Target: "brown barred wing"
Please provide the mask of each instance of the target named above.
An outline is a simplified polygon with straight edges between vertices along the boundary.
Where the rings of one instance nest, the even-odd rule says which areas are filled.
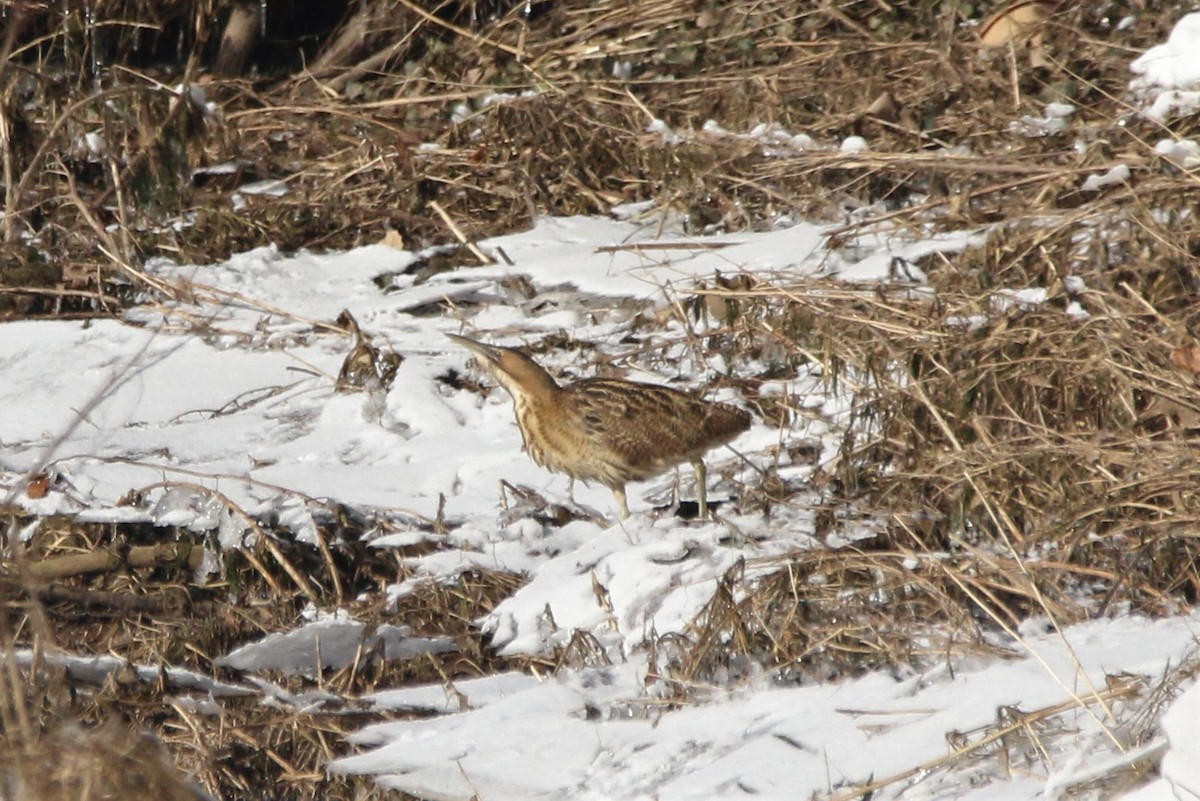
[[[642,480],[659,474],[676,465],[700,459],[706,451],[731,441],[750,426],[749,412],[724,404],[707,402],[688,394],[663,386],[608,379],[587,379],[565,387],[563,400],[576,407],[579,421],[595,458],[605,464],[610,472],[624,481]]]

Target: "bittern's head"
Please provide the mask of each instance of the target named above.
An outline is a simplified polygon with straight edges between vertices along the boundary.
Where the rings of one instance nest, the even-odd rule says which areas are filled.
[[[528,356],[516,349],[486,344],[469,338],[453,334],[446,334],[450,339],[475,354],[479,362],[514,398],[532,399],[552,396],[558,389],[557,383],[545,370]]]

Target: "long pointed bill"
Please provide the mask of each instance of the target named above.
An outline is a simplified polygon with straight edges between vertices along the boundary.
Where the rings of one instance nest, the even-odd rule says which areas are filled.
[[[499,360],[501,351],[497,348],[475,340],[459,335],[447,333],[446,336],[457,344],[465,348],[489,364],[496,364]]]

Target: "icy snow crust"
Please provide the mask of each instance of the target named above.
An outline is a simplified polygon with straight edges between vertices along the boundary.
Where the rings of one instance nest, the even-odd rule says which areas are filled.
[[[997,723],[1000,710],[1008,706],[1024,712],[1069,701],[1105,686],[1105,674],[1123,670],[1157,677],[1194,647],[1196,617],[1152,623],[1134,618],[1075,626],[1067,637],[1074,654],[1053,634],[1028,638],[1037,659],[973,661],[912,676],[870,675],[848,682],[782,688],[763,678],[735,691],[715,693],[709,703],[664,714],[642,714],[653,701],[630,691],[642,678],[631,665],[573,673],[540,682],[504,675],[458,686],[472,709],[435,718],[375,725],[354,736],[355,741],[375,749],[334,763],[333,770],[382,774],[384,785],[431,799],[470,799],[475,792],[491,801],[563,798],[689,800],[736,799],[859,798],[852,786],[912,773],[873,797],[916,799],[1032,799],[1049,797],[1115,751],[1101,724],[1113,726],[1100,706],[1068,713],[1062,724],[1073,731],[1068,748],[1052,746],[1049,765],[1024,765],[1005,776],[991,760],[979,760],[966,772],[937,773],[935,764],[948,753],[947,735]],[[1171,713],[1167,734],[1195,747],[1200,718]],[[378,699],[383,706],[436,707],[436,697],[418,701],[420,690],[389,694]],[[1159,782],[1165,795],[1143,790],[1143,800],[1171,798],[1168,782]],[[1187,776],[1193,766],[1176,763],[1176,775]],[[1195,710],[1194,691],[1180,700]]]

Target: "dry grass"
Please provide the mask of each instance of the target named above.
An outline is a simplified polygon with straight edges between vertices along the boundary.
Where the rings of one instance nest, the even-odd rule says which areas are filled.
[[[397,229],[412,247],[459,243],[450,219],[468,241],[526,226],[535,214],[605,213],[615,203],[651,199],[682,212],[695,232],[760,228],[782,213],[843,223],[830,247],[852,252],[857,238],[885,223],[915,233],[990,225],[986,246],[921,262],[930,291],[904,286],[862,288],[828,281],[724,279],[683,307],[714,311],[727,324],[702,344],[766,366],[764,375],[733,377],[766,419],[785,425],[802,404],[755,394],[758,382],[816,364],[828,382],[853,393],[860,427],[805,488],[766,478],[743,494],[765,512],[819,495],[818,534],[829,546],[732,570],[692,630],[655,642],[655,665],[683,704],[702,688],[762,667],[796,680],[829,679],[874,667],[925,663],[988,647],[989,635],[1037,615],[1062,623],[1132,611],[1163,615],[1195,603],[1199,502],[1194,488],[1194,435],[1200,421],[1195,375],[1172,367],[1169,354],[1200,331],[1195,302],[1200,225],[1187,202],[1196,179],[1152,155],[1158,137],[1195,135],[1195,120],[1174,121],[1169,132],[1130,115],[1125,91],[1131,54],[1160,41],[1185,4],[1160,4],[1114,37],[1110,23],[1132,11],[1128,3],[1063,5],[1047,32],[1053,62],[1033,70],[1016,55],[981,56],[958,3],[699,4],[685,0],[558,2],[530,21],[513,12],[484,23],[408,0],[385,6],[389,22],[355,49],[335,40],[301,72],[233,81],[198,78],[212,23],[162,28],[187,57],[168,74],[133,64],[131,29],[119,25],[109,68],[93,75],[85,31],[51,11],[6,48],[0,78],[3,124],[15,134],[0,150],[6,192],[0,318],[113,314],[151,288],[138,268],[151,255],[205,263],[271,240],[285,249],[353,246]],[[134,567],[44,582],[5,576],[7,649],[70,643],[77,650],[212,672],[211,659],[243,641],[294,626],[303,605],[334,606],[403,577],[395,560],[358,544],[367,522],[331,509],[320,550],[264,526],[266,549],[228,554],[225,584],[192,587],[185,564]],[[226,798],[257,798],[268,784],[286,798],[371,798],[367,780],[328,777],[321,769],[345,733],[374,714],[340,709],[301,715],[231,702],[219,720],[171,703],[171,687],[115,677],[99,686],[51,668],[7,664],[2,679],[7,764],[37,765],[67,740],[96,763],[120,764],[149,729],[201,784]],[[524,665],[497,660],[472,626],[521,579],[483,573],[408,595],[398,612],[364,601],[353,612],[369,624],[400,616],[420,634],[452,636],[458,650],[421,663],[366,662],[318,680],[343,696],[410,682],[451,680]],[[44,524],[21,560],[158,543],[161,531],[87,526]],[[1009,124],[1063,97],[1077,104],[1070,137],[1023,135]],[[291,193],[233,210],[228,193],[252,178],[285,179]],[[741,134],[770,123],[813,138],[807,148],[783,143],[773,152]],[[604,652],[583,634],[539,667],[603,662]],[[1134,169],[1135,181],[1096,193],[1080,192],[1082,178],[1121,162]],[[193,78],[221,108],[219,116],[163,88]],[[143,786],[172,797],[157,762],[147,759]],[[135,5],[96,3],[102,18],[135,19]],[[66,764],[43,778],[61,788],[85,781]],[[1024,307],[1005,291],[1044,288],[1046,303]],[[870,152],[840,153],[835,145],[855,133],[870,140]],[[103,739],[72,726],[129,720]],[[673,145],[646,128],[656,118],[684,137]],[[28,520],[12,514],[2,530],[10,539]],[[198,21],[214,18],[208,3],[187,5]],[[304,678],[275,677],[293,691],[312,688]],[[80,145],[97,132],[107,145],[97,154]],[[235,162],[233,175],[195,169]],[[712,118],[732,135],[701,131]],[[867,112],[887,92],[891,108]]]
[[[398,553],[355,546],[362,532],[330,523],[323,533],[332,542],[328,561],[314,549],[293,544],[289,532],[264,530],[282,554],[309,577],[319,607],[345,606],[369,627],[402,621],[418,635],[450,637],[454,649],[411,660],[384,660],[366,651],[350,666],[321,672],[317,681],[270,671],[264,677],[290,692],[305,693],[319,687],[332,698],[304,713],[265,706],[257,694],[222,698],[219,716],[178,699],[183,687],[165,673],[150,681],[134,672],[137,666],[185,668],[219,679],[239,680],[212,661],[239,644],[300,625],[308,596],[265,548],[226,552],[223,579],[198,587],[186,562],[152,568],[121,567],[47,581],[30,579],[34,567],[65,554],[90,554],[106,548],[125,553],[149,530],[139,526],[45,525],[16,562],[6,564],[0,585],[9,601],[0,628],[5,634],[0,715],[7,742],[0,750],[0,766],[35,799],[128,797],[134,787],[183,798],[190,789],[166,790],[164,783],[184,784],[166,765],[147,758],[146,742],[163,741],[176,764],[202,786],[224,798],[261,798],[264,787],[280,786],[280,798],[374,798],[369,779],[326,775],[322,766],[337,756],[345,736],[362,725],[388,716],[350,701],[373,690],[486,675],[522,663],[499,660],[485,648],[473,621],[520,586],[518,576],[466,573],[452,585],[426,584],[394,605],[347,599],[372,594],[404,576],[397,564]],[[104,674],[64,669],[52,656],[67,642],[74,654],[120,654],[129,666]],[[7,531],[17,531],[27,520],[11,520]],[[35,661],[13,659],[23,648]]]
[[[158,739],[148,734],[136,735],[119,723],[110,722],[88,730],[67,723],[32,744],[19,759],[0,766],[7,776],[15,798],[31,801],[59,801],[70,798],[82,801],[104,801],[121,798],[160,798],[166,801],[201,801],[205,796],[199,788],[190,784],[171,765],[166,750]]]
[[[987,244],[951,261],[939,256],[922,265],[933,293],[900,287],[859,289],[828,281],[782,282],[707,292],[737,301],[739,312],[727,337],[743,356],[786,376],[802,365],[817,365],[828,383],[852,394],[860,429],[811,483],[832,513],[819,515],[818,534],[833,544],[853,538],[865,521],[874,521],[875,535],[832,550],[800,554],[767,580],[729,577],[696,633],[694,650],[678,669],[690,680],[735,654],[764,664],[835,674],[852,669],[938,657],[938,650],[982,642],[981,631],[1015,628],[1031,615],[1064,623],[1132,611],[1158,616],[1193,605],[1200,591],[1195,533],[1200,524],[1200,500],[1192,477],[1198,402],[1196,375],[1172,364],[1172,351],[1193,341],[1192,271],[1177,265],[1179,243],[1196,234],[1194,220],[1168,240],[1131,205],[1124,211],[1106,208],[1071,225],[1015,224],[992,234]],[[764,419],[802,405],[800,399],[763,398]],[[1046,301],[1024,305],[1009,289],[1044,287]],[[1138,267],[1114,254],[1141,253]],[[1114,263],[1097,264],[1097,251]]]
[[[1077,190],[1081,173],[1105,169],[1117,158],[1135,165],[1149,163],[1152,126],[1123,126],[1129,47],[1160,40],[1169,13],[1137,14],[1116,45],[1107,26],[1127,9],[1119,2],[1099,10],[1063,9],[1048,30],[1057,62],[1040,70],[1017,69],[1002,56],[982,57],[960,10],[929,2],[809,8],[779,1],[701,10],[686,1],[559,3],[530,21],[513,12],[476,28],[404,0],[396,0],[385,15],[392,24],[366,40],[354,63],[328,59],[291,77],[200,82],[220,115],[162,89],[163,81],[144,71],[120,69],[120,82],[81,94],[76,83],[29,76],[21,59],[0,78],[12,125],[42,144],[35,149],[8,148],[5,169],[15,180],[6,202],[9,260],[28,265],[30,288],[62,282],[69,296],[27,292],[8,302],[24,314],[103,307],[124,296],[114,269],[159,254],[195,261],[210,260],[272,240],[282,247],[340,247],[378,240],[390,226],[417,247],[454,241],[451,232],[429,204],[435,200],[471,238],[523,227],[535,213],[601,213],[617,202],[651,199],[683,209],[697,230],[751,228],[777,212],[836,219],[846,208],[878,206],[881,215],[954,225],[1017,218],[1089,203]],[[736,134],[767,123],[812,136],[814,147],[765,155],[760,143],[738,136],[691,135],[671,146],[646,128],[654,118],[687,135],[712,118]],[[1088,132],[1086,149],[1067,148],[1059,137],[1023,137],[1008,130],[1013,119],[1064,96],[1079,104],[1074,128]],[[292,192],[284,198],[248,198],[249,213],[233,212],[228,192],[254,177],[285,180]],[[68,25],[40,51],[39,75],[53,75],[51,55],[78,51]],[[119,226],[110,254],[93,253],[96,224]],[[835,144],[851,133],[869,137],[871,153],[840,154]],[[214,39],[209,8],[196,8],[198,40]],[[86,133],[101,133],[108,147],[100,156],[80,148]],[[25,228],[44,241],[35,252],[14,236]],[[1191,180],[1180,175],[1160,183],[1162,192],[1178,191]],[[230,175],[191,170],[218,164],[239,164]],[[182,76],[197,75],[201,51],[195,51]],[[867,111],[886,93],[892,102],[874,114]],[[192,224],[176,232],[168,223],[186,216]],[[68,267],[40,264],[47,251]],[[407,31],[400,42],[387,41],[386,30]],[[511,99],[485,104],[498,91]]]

